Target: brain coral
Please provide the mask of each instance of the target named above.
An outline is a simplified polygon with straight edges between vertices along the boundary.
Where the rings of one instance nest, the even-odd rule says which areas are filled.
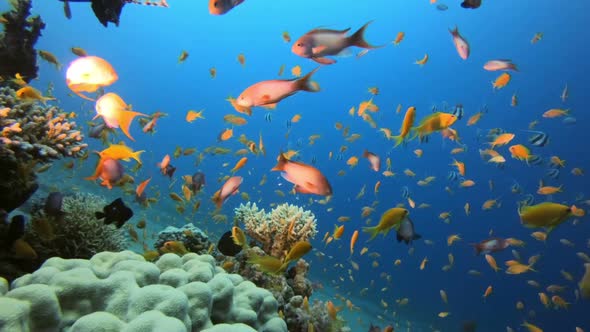
[[[278,317],[277,303],[272,294],[235,274],[228,274],[216,266],[213,256],[190,253],[181,257],[174,254],[165,254],[154,263],[146,262],[142,256],[129,251],[117,252],[103,252],[93,256],[90,260],[50,258],[39,270],[15,280],[8,291],[0,299],[0,307],[8,310],[0,310],[0,328],[12,331],[89,331],[98,328],[102,331],[242,331],[287,332],[286,323]],[[0,277],[0,285],[6,283]]]

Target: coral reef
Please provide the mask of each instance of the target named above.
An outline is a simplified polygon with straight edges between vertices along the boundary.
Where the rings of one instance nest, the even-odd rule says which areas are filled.
[[[215,265],[214,257],[191,253],[180,257],[174,254],[165,254],[155,263],[146,262],[142,256],[129,251],[116,253],[103,252],[93,256],[90,260],[51,258],[38,270],[14,281],[9,290],[0,299],[0,307],[9,309],[0,311],[0,326],[35,331],[87,331],[95,329],[119,331],[249,331],[276,332],[287,331],[286,323],[278,316],[276,301],[268,291],[257,287],[237,274],[228,274]],[[6,291],[6,282],[0,279],[2,294]]]
[[[37,190],[36,176],[33,169],[35,165],[63,157],[81,157],[88,145],[82,142],[83,136],[76,128],[76,123],[62,110],[55,106],[44,106],[37,103],[21,102],[16,98],[15,91],[8,87],[0,87],[0,127],[2,131],[0,135],[0,166],[3,171],[0,175],[0,208],[10,212],[25,202]]]
[[[0,33],[0,76],[13,78],[16,73],[20,73],[27,82],[37,77],[38,68],[36,64],[37,57],[37,53],[34,46],[41,34],[41,30],[46,26],[38,15],[30,18],[31,0],[10,0],[13,7],[11,11],[2,13],[2,17],[4,26],[4,31]]]
[[[299,295],[310,298],[313,291],[311,282],[305,277],[309,269],[309,264],[303,259],[299,259],[294,267],[290,268],[287,274],[287,281],[290,287],[292,288],[295,295]]]
[[[166,227],[165,229],[158,233],[158,237],[154,244],[155,249],[157,250],[164,246],[164,243],[168,241],[178,241],[182,242],[188,251],[199,254],[206,254],[211,244],[208,237],[202,230],[190,223],[179,228],[171,226]]]
[[[289,328],[289,332],[306,332],[310,330],[310,325],[313,325],[314,331],[337,332],[351,332],[350,328],[345,325],[345,321],[339,318],[332,320],[329,316],[325,303],[321,301],[314,301],[312,305],[305,306],[303,297],[298,295],[291,298],[289,302],[286,305],[284,310],[285,316],[285,320]]]
[[[245,230],[248,235],[260,243],[264,252],[274,257],[282,259],[293,245],[299,241],[310,241],[317,233],[316,227],[317,222],[314,214],[308,210],[304,210],[300,207],[286,203],[277,206],[271,212],[267,214],[264,209],[260,210],[255,203],[248,202],[246,205],[242,204],[235,210],[235,219],[239,222],[243,222],[245,226]]]
[[[113,225],[105,225],[103,221],[96,218],[95,211],[102,211],[103,207],[109,203],[102,197],[87,193],[77,193],[64,197],[62,206],[63,216],[59,218],[50,217],[45,214],[42,204],[35,203],[31,212],[31,227],[26,228],[25,239],[37,253],[41,262],[52,257],[87,259],[102,251],[121,251],[126,249],[128,244],[123,229],[118,229]]]

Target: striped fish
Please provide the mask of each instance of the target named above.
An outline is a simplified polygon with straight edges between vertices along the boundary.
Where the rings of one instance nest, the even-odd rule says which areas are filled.
[[[529,165],[542,165],[544,161],[543,160],[539,155],[532,155],[527,161]]]
[[[547,169],[545,174],[547,177],[551,177],[552,179],[556,179],[558,178],[560,173],[559,169],[555,168],[549,168],[551,169]]]
[[[533,133],[533,135],[529,137],[528,141],[531,144],[538,147],[543,147],[547,144],[549,140],[549,136],[545,133],[540,131],[527,131]]]
[[[452,181],[457,181],[459,178],[459,173],[455,171],[450,171],[447,177],[447,180]]]
[[[452,113],[454,115],[457,117],[457,120],[461,120],[464,114],[463,104],[457,104],[454,109]]]
[[[406,199],[410,197],[410,195],[409,188],[406,186],[405,185],[402,189],[402,198]]]
[[[272,120],[272,114],[269,112],[265,114],[265,119],[267,122],[271,122]]]

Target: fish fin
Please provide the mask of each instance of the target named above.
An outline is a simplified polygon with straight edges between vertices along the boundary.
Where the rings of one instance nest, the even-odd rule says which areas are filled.
[[[372,241],[379,233],[379,231],[376,226],[374,227],[364,227],[362,228],[363,232],[369,233],[371,236],[369,240],[367,241]]]
[[[267,102],[271,99],[270,96],[271,95],[266,94],[262,96],[261,97],[261,101],[265,103],[266,102]]]
[[[99,211],[95,212],[95,216],[97,219],[101,219],[105,218],[106,215],[102,212]]]
[[[73,90],[74,93],[80,97],[87,100],[95,102],[96,100],[91,98],[84,95],[80,92],[79,91],[75,91]]]
[[[296,82],[296,86],[297,90],[301,90],[311,92],[318,92],[319,90],[319,85],[310,80],[313,75],[320,67],[318,67],[313,70],[300,79],[299,78]]]
[[[271,171],[284,171],[284,168],[285,164],[289,161],[284,155],[282,151],[281,150],[279,157],[279,159],[276,166],[271,169]]]
[[[330,65],[336,63],[336,60],[331,59],[323,57],[312,57],[311,59],[318,63],[326,65]]]
[[[396,136],[393,136],[392,138],[395,142],[394,148],[398,146],[403,143],[404,139],[405,138],[400,135]]]
[[[138,113],[140,112],[128,111],[123,111],[121,110],[118,115],[118,119],[119,126],[121,130],[127,137],[133,141],[135,141],[133,137],[130,135],[129,130],[130,125],[133,119],[137,116],[147,116],[146,114]]]
[[[141,153],[145,152],[145,150],[139,150],[141,151],[137,151],[132,154],[132,158],[138,162],[140,164],[142,164],[140,157]]]
[[[266,109],[272,110],[276,109],[277,105],[277,103],[274,103],[270,104],[262,105],[260,106]]]
[[[326,51],[327,46],[323,45],[318,45],[320,46],[317,46],[313,48],[312,49],[312,54],[318,54],[324,51],[325,49]]]
[[[381,47],[383,46],[375,46],[371,45],[365,40],[364,35],[366,29],[372,22],[373,21],[369,21],[358,30],[352,35],[348,37],[349,45],[363,48],[372,49]]]
[[[417,240],[422,238],[423,237],[419,234],[415,233],[412,239],[413,240]]]
[[[456,25],[455,28],[453,30],[449,29],[449,32],[454,36],[458,36],[459,34],[458,28]]]

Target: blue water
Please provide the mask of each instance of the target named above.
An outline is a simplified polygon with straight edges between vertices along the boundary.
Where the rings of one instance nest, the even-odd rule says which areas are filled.
[[[332,292],[338,292],[362,308],[362,312],[345,310],[340,313],[358,331],[366,331],[369,321],[405,328],[410,321],[414,331],[459,331],[462,321],[475,320],[479,331],[525,330],[519,326],[525,319],[549,331],[574,331],[576,326],[590,331],[589,302],[573,296],[584,267],[576,252],[590,253],[587,243],[590,231],[586,216],[575,226],[569,221],[552,232],[545,244],[530,238],[531,230],[521,227],[515,205],[523,196],[510,193],[510,187],[516,180],[526,193],[534,194],[548,166],[530,166],[511,158],[506,146],[497,149],[507,160],[503,169],[482,161],[477,150],[488,147],[476,137],[478,131],[499,127],[517,135],[511,144],[527,144],[529,122],[539,120],[536,129],[550,134],[549,145],[531,150],[545,159],[555,155],[567,161],[558,180],[545,179],[547,185],[563,185],[564,191],[549,199],[571,205],[579,193],[588,194],[588,175],[576,177],[569,173],[574,166],[590,171],[588,116],[586,109],[590,50],[585,43],[585,21],[590,5],[587,1],[559,2],[546,0],[531,2],[487,1],[477,10],[460,9],[459,1],[447,1],[448,11],[439,11],[427,1],[247,1],[224,16],[209,16],[207,2],[169,0],[170,9],[126,4],[119,27],[102,28],[86,3],[71,3],[73,19],[65,19],[60,1],[35,1],[33,12],[41,14],[47,26],[36,47],[53,52],[65,67],[60,71],[41,60],[39,80],[31,84],[42,91],[52,81],[62,109],[78,112],[80,124],[94,116],[94,105],[69,94],[64,81],[67,64],[76,58],[69,50],[74,45],[111,62],[121,78],[106,90],[118,94],[137,111],[149,114],[159,110],[169,115],[158,122],[156,135],[144,135],[136,122],[130,130],[137,142],[118,136],[136,150],[145,150],[144,166],[135,180],[153,177],[148,195],[161,191],[161,202],[146,211],[135,205],[140,214],[154,219],[149,228],[156,232],[168,224],[182,225],[186,218],[177,213],[167,193],[180,191],[180,180],[170,191],[168,178],[159,175],[155,163],[178,146],[203,149],[214,144],[234,150],[244,147],[234,139],[242,134],[255,141],[262,132],[268,156],[250,157],[247,166],[237,173],[245,178],[241,189],[262,207],[284,202],[302,205],[316,213],[320,230],[313,243],[311,278],[327,285],[323,296],[341,304]],[[301,65],[303,74],[317,67],[315,62],[295,56],[280,35],[288,30],[293,40],[317,26],[355,30],[372,19],[366,35],[368,42],[384,46],[357,60],[355,56],[339,57],[336,65],[322,67],[313,77],[323,89],[318,93],[301,92],[281,102],[269,122],[265,120],[266,109],[257,108],[244,127],[235,127],[233,140],[217,144],[217,136],[225,127],[223,115],[235,112],[226,100],[258,81],[276,78],[280,65],[286,64],[284,78],[289,78],[292,66]],[[432,105],[463,103],[466,116],[454,125],[468,151],[451,157],[450,150],[458,145],[433,134],[425,145],[415,141],[392,150],[393,144],[359,117],[347,115],[349,108],[372,97],[366,90],[374,85],[381,91],[373,100],[381,109],[372,115],[378,124],[397,133],[404,115],[394,113],[398,104],[417,107],[417,120],[430,113]],[[423,239],[415,242],[410,256],[407,245],[396,243],[394,231],[367,244],[368,237],[362,232],[352,259],[360,265],[360,271],[350,270],[348,242],[353,231],[366,225],[360,209],[379,201],[371,218],[374,225],[384,211],[406,201],[400,195],[403,186],[408,186],[416,203],[429,203],[430,209],[411,209],[410,215]],[[292,186],[270,171],[280,150],[300,149],[302,162],[310,163],[312,159],[333,185],[334,195],[328,206],[315,203],[322,197],[302,195],[278,197],[274,190],[289,191]],[[498,237],[514,237],[526,241],[525,248],[516,248],[524,259],[540,253],[536,271],[517,276],[492,271],[482,256],[476,257],[468,244],[486,239],[491,231]],[[221,185],[218,181],[240,157],[230,156],[207,156],[198,168],[207,174],[208,183],[200,198],[204,205],[192,221],[216,235],[230,227],[211,223],[209,213],[215,209],[209,198]],[[92,156],[72,175],[55,166],[47,182],[68,180],[60,186],[74,186],[113,198],[122,194],[82,179],[92,173],[96,157]],[[519,68],[506,88],[494,92],[491,83],[500,73],[482,70],[486,60],[511,58]],[[538,281],[544,288],[551,284],[567,286],[559,295],[572,304],[568,310],[545,309],[536,293],[546,290],[533,288],[525,282],[530,279]],[[372,172],[361,155],[365,148],[392,161],[393,178]],[[477,184],[465,190],[446,179],[453,157],[466,163],[467,177]],[[448,30],[456,25],[471,45],[471,56],[465,61],[459,58]],[[338,216],[351,216],[342,239],[325,246],[320,242],[325,232],[332,231]],[[573,126],[540,116],[550,108],[567,108],[578,121]],[[194,155],[173,160],[178,176],[195,172]],[[338,120],[363,137],[351,145],[333,126]],[[204,110],[205,119],[188,124],[184,119],[188,109]],[[466,127],[467,119],[486,104],[489,110],[475,126]],[[243,200],[237,195],[225,203],[221,212],[229,216]],[[499,197],[501,207],[482,212],[482,202]],[[494,255],[500,267],[513,256],[508,249]],[[341,161],[327,157],[343,145],[349,146]],[[456,262],[449,272],[440,271],[451,252]],[[302,116],[301,122],[292,124],[288,139],[286,123],[295,113]],[[381,258],[359,257],[361,248],[366,246]],[[437,177],[429,186],[421,187],[415,183],[429,175]],[[390,43],[400,30],[407,34],[397,48]],[[450,234],[459,234],[462,240],[449,247],[445,241]],[[423,68],[412,63],[428,53],[431,58]],[[451,224],[443,223],[437,215],[445,211],[451,212]],[[559,97],[566,83],[571,95],[564,104]],[[359,165],[352,169],[345,162],[352,156],[359,156]],[[176,63],[182,49],[191,54],[183,64]],[[534,46],[530,41],[535,33],[544,32],[544,38]],[[565,281],[559,270],[570,271],[576,282]],[[443,288],[449,296],[449,305],[443,304],[438,293]],[[97,140],[88,140],[91,150],[104,149]],[[511,95],[518,93],[519,106],[510,107]],[[311,134],[322,135],[313,146],[307,143]],[[572,249],[559,243],[562,237],[576,244]],[[482,294],[490,284],[494,292],[484,301]],[[235,58],[242,52],[247,60],[243,68]],[[417,173],[414,179],[402,174],[407,167]],[[368,192],[358,200],[354,198],[365,184]],[[466,217],[462,206],[470,202],[472,214]],[[400,307],[394,301],[406,297],[410,304]],[[382,181],[379,194],[372,193],[375,182]],[[418,270],[424,256],[430,260],[424,270]],[[482,272],[481,277],[466,274],[471,268]],[[209,78],[210,67],[217,68],[217,78]],[[425,152],[420,159],[412,153],[418,147]],[[259,188],[258,183],[265,173],[269,181]],[[518,300],[525,302],[525,310],[516,310]],[[317,250],[333,258],[317,259]],[[442,311],[452,313],[444,319],[436,316]],[[379,276],[382,272],[391,276],[391,283]],[[358,293],[364,287],[370,288],[364,297]],[[403,262],[399,267],[392,264],[397,258]],[[536,203],[548,198],[535,195]],[[434,241],[433,245],[424,244],[424,238]],[[449,185],[452,195],[443,189]]]

